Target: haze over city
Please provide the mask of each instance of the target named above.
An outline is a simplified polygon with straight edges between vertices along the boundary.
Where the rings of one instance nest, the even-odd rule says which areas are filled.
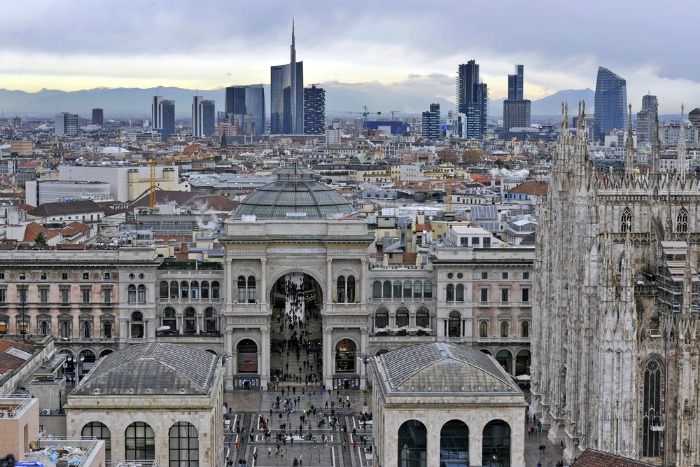
[[[296,24],[298,59],[305,61],[305,82],[322,83],[326,89],[349,87],[365,93],[367,104],[387,89],[426,95],[426,104],[439,97],[454,102],[456,65],[475,58],[481,65],[482,80],[489,84],[490,100],[506,97],[506,77],[516,62],[526,64],[525,94],[528,99],[538,99],[563,89],[594,89],[597,66],[606,66],[627,80],[628,99],[636,108],[646,92],[658,95],[661,113],[677,113],[681,104],[700,94],[699,64],[687,55],[700,6],[688,0],[668,6],[659,2],[593,1],[578,9],[566,2],[525,3],[505,0],[495,5],[480,2],[450,3],[438,6],[425,1],[373,2],[370,7],[353,3],[310,1],[299,3],[272,1],[234,4],[222,1],[161,3],[64,1],[58,9],[53,1],[34,1],[5,4],[5,18],[13,18],[0,32],[0,79],[6,89],[35,92],[41,89],[77,90],[96,88],[174,86],[195,89],[215,89],[235,84],[270,83],[270,65],[287,62],[292,21]]]

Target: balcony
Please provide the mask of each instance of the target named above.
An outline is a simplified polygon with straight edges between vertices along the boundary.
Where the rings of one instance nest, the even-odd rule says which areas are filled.
[[[515,344],[530,345],[531,341],[531,337],[522,337],[514,336],[504,337],[492,336],[490,337],[477,337],[476,342],[480,344]]]

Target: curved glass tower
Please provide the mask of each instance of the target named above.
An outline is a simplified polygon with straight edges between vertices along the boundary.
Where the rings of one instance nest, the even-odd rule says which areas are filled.
[[[622,129],[626,128],[627,122],[627,113],[626,80],[620,77],[604,67],[599,67],[597,77],[595,95],[593,139],[597,141],[603,140],[606,133],[613,129]]]

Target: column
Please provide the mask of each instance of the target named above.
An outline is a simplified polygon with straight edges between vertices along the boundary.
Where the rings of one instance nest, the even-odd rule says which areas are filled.
[[[266,304],[267,292],[267,285],[266,262],[267,262],[266,258],[261,258],[261,292],[260,290],[261,296],[260,303]]]
[[[323,330],[323,378],[325,386],[330,389],[333,387],[333,378],[332,380],[333,371],[334,353],[332,347],[332,327],[325,327]]]
[[[261,355],[261,360],[259,363],[261,382],[262,387],[266,388],[269,380],[270,380],[270,326],[262,326],[260,330],[261,332],[261,348],[257,354]]]
[[[367,278],[367,272],[366,274],[367,265],[367,261],[365,257],[361,257],[361,267],[359,281],[359,291],[355,291],[357,295],[359,293],[359,297],[357,296],[355,301],[358,303],[363,303],[367,302],[366,290],[367,286],[366,282]]]
[[[224,336],[224,355],[229,354],[230,356],[226,362],[226,366],[225,385],[226,390],[233,390],[233,376],[235,369],[234,362],[237,354],[233,350],[233,329],[226,329]]]
[[[478,466],[482,465],[482,444],[483,430],[484,426],[476,423],[468,424],[469,432],[469,465],[473,465]],[[511,437],[515,428],[511,426]],[[511,465],[519,465],[517,464],[511,463]],[[513,449],[511,445],[511,453]],[[522,430],[522,427],[518,428]]]
[[[227,258],[225,264],[225,279],[226,307],[226,311],[232,311],[232,305],[233,301],[232,297],[233,291],[232,263],[232,259]],[[201,297],[201,290],[200,295]]]
[[[327,260],[326,287],[326,298],[325,302],[327,306],[326,307],[326,311],[330,311],[332,302],[332,291],[333,287],[332,278],[332,259],[328,258]]]
[[[432,423],[428,420],[421,420],[425,425],[427,429],[427,441],[426,452],[427,458],[426,467],[440,467],[440,436],[442,423]],[[480,464],[470,464],[471,465],[482,465]]]
[[[360,352],[368,355],[368,333],[366,328],[361,329]],[[367,381],[366,366],[362,360],[358,359],[360,363],[360,386],[363,390],[367,388]]]

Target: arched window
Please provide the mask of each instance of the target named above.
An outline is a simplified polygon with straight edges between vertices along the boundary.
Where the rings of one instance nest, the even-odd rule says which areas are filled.
[[[144,304],[142,303],[146,303],[146,289],[145,285],[142,284],[138,286],[138,302]]]
[[[162,281],[160,282],[159,291],[159,298],[167,299],[169,295],[169,289],[168,282],[166,281]]]
[[[39,326],[39,330],[40,334],[44,336],[48,336],[50,333],[50,325],[48,321],[41,321]]]
[[[399,307],[396,311],[396,327],[400,328],[404,328],[409,326],[409,310],[405,307]]]
[[[454,301],[454,287],[452,284],[448,284],[446,287],[446,300],[447,302],[451,302]]]
[[[178,422],[169,429],[169,467],[187,467],[195,465],[199,465],[199,438],[198,431],[195,426],[187,422]]]
[[[623,211],[620,221],[620,230],[622,233],[631,232],[632,230],[632,220],[631,211],[626,207]]]
[[[85,320],[82,324],[82,328],[81,337],[84,339],[90,339],[91,337],[91,323]]]
[[[387,280],[383,282],[383,298],[386,299],[390,299],[392,290],[391,289],[391,282]]]
[[[657,458],[661,456],[661,443],[664,433],[659,427],[663,428],[664,422],[663,420],[664,416],[661,409],[661,403],[664,386],[664,375],[662,367],[657,360],[651,359],[646,364],[644,368],[643,416],[642,425],[642,457]]]
[[[237,283],[238,303],[246,303],[247,287],[246,280],[245,276],[240,275],[242,276],[238,276]]]
[[[105,321],[103,325],[103,337],[106,338],[111,338],[112,336],[112,332],[113,326],[111,321]]]
[[[195,309],[191,307],[187,307],[184,311],[183,333],[188,334],[195,334],[197,331],[196,317],[196,313]]]
[[[177,299],[179,296],[179,290],[178,283],[175,281],[171,281],[170,284],[170,291],[169,298],[173,299]]]
[[[127,291],[127,297],[128,303],[136,303],[136,288],[134,284],[128,286]]]
[[[455,300],[459,302],[463,302],[464,300],[464,285],[459,283],[456,287],[455,292]]]
[[[144,338],[144,330],[143,315],[140,311],[136,311],[131,314],[131,338]]]
[[[186,281],[181,281],[180,286],[180,298],[184,299],[188,299],[189,297],[189,283]]]
[[[454,310],[449,313],[448,337],[461,337],[461,315],[458,311]]]
[[[503,337],[508,337],[509,335],[509,322],[505,320],[501,322],[500,327],[500,336]]]
[[[416,314],[416,326],[424,328],[430,328],[430,319],[429,312],[428,308],[422,306],[417,309]]]
[[[212,281],[211,284],[211,299],[219,299],[220,297],[220,285],[218,281]],[[255,291],[255,278],[251,275],[253,287],[253,294]],[[250,285],[250,279],[249,281],[249,287]]]
[[[401,467],[423,467],[427,465],[427,430],[424,424],[417,420],[412,419],[405,422],[401,425],[398,431],[398,444],[397,442],[399,465]]]
[[[529,321],[523,321],[521,324],[521,337],[529,337]]]
[[[404,299],[411,299],[413,295],[412,286],[412,282],[410,281],[404,281],[403,284],[403,295]]]
[[[380,281],[375,281],[373,282],[372,291],[372,298],[375,299],[381,299],[382,297],[382,286]]]
[[[423,288],[423,297],[424,299],[428,299],[432,298],[432,291],[433,285],[431,281],[425,281]]]
[[[211,295],[210,294],[210,285],[208,281],[204,281],[201,283],[200,294],[202,299],[209,299]]]
[[[177,331],[177,326],[176,313],[175,309],[171,307],[168,307],[163,310],[162,327],[168,326],[169,331]]]
[[[422,298],[423,288],[422,282],[418,280],[414,282],[413,293],[414,298],[418,299]]]
[[[151,426],[143,422],[135,422],[128,426],[125,432],[125,460],[155,460],[155,437],[154,432]]]
[[[247,281],[247,289],[248,303],[256,303],[256,279],[253,275],[249,275]],[[212,282],[212,298],[218,298],[218,282]],[[214,287],[216,284],[216,295],[214,295]]]
[[[466,424],[460,420],[451,420],[444,424],[440,433],[440,466],[446,466],[457,467],[468,466],[469,462],[469,430]]]
[[[381,307],[376,310],[375,315],[375,329],[379,329],[388,327],[389,323],[389,316],[388,311],[385,307]]]
[[[393,286],[392,297],[395,298],[399,298],[399,300],[402,296],[402,285],[400,281],[394,281]]]
[[[336,346],[335,369],[336,373],[355,373],[356,355],[356,345],[351,339],[341,339]]]
[[[483,428],[482,447],[482,465],[496,465],[511,466],[511,461],[510,451],[511,445],[511,430],[509,425],[503,420],[492,420]]]
[[[337,282],[337,302],[340,303],[345,303],[345,276],[340,276],[338,277]]]
[[[488,337],[488,321],[480,321],[479,326],[479,337],[485,338]]]
[[[237,363],[238,373],[258,373],[258,346],[252,339],[242,339],[237,346]]]
[[[218,331],[216,310],[212,307],[206,307],[204,314],[204,328],[205,332],[210,333],[214,333]]]
[[[356,292],[355,277],[351,275],[349,275],[347,281],[347,302],[350,303],[355,303],[355,290]]]
[[[192,281],[190,285],[192,299],[199,299],[200,297],[200,289],[199,282],[197,281]]]
[[[81,433],[81,437],[93,437],[105,441],[105,459],[108,464],[111,460],[111,434],[109,428],[101,422],[90,422],[83,426]]]
[[[677,233],[688,233],[688,213],[685,208],[681,208],[677,216],[676,223],[676,229]]]
[[[60,337],[65,338],[70,338],[71,336],[71,321],[67,319],[61,319],[59,322],[59,329]]]

